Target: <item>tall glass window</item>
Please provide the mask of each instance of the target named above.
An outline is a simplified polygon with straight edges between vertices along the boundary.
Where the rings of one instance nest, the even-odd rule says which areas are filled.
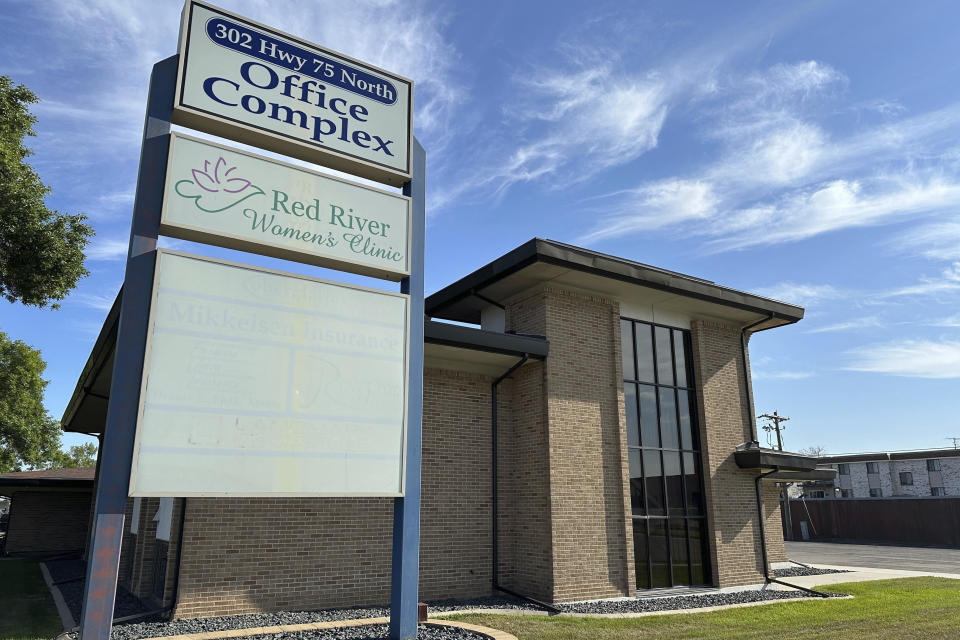
[[[710,583],[709,552],[695,393],[690,365],[692,360],[689,331],[622,318],[621,327],[625,406],[629,454],[630,485],[637,587],[645,589]]]

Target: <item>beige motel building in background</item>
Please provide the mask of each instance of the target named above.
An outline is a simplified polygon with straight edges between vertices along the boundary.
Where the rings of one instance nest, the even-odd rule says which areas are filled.
[[[638,595],[649,590],[688,586],[732,587],[763,584],[768,564],[785,560],[777,482],[817,477],[816,459],[758,447],[746,345],[751,334],[795,323],[803,317],[803,308],[724,287],[705,280],[547,240],[534,239],[426,298],[420,581],[421,601],[496,595],[498,587],[550,603]],[[393,500],[388,498],[193,498],[130,498],[120,566],[120,585],[153,606],[170,608],[176,618],[389,603]],[[87,361],[62,421],[66,431],[103,434],[112,373],[119,304],[114,305]]]

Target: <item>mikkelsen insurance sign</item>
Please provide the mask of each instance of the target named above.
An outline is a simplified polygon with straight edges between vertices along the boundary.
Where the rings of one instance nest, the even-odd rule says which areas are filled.
[[[282,162],[174,133],[171,139],[160,232],[175,237],[397,281],[409,273],[410,201],[408,197],[334,178]]]
[[[201,2],[189,1],[185,6],[181,30],[180,65],[174,109],[174,122],[399,187],[409,179],[412,132],[412,81],[333,52]]]
[[[403,479],[409,307],[406,295],[373,290],[160,249],[156,269],[129,496],[239,496],[404,495]]]

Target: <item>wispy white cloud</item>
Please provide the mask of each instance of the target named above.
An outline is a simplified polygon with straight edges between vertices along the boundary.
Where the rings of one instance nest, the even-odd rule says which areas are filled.
[[[89,260],[100,261],[120,260],[126,257],[129,244],[129,240],[125,239],[97,238],[90,247],[85,250],[86,256]]]
[[[79,292],[71,294],[69,300],[86,307],[104,311],[108,311],[112,306],[115,299],[116,295],[110,295]]]
[[[851,350],[847,354],[850,362],[845,368],[853,371],[870,372],[909,377],[940,379],[960,378],[960,342],[948,340],[933,341],[929,340],[905,340],[900,342],[870,345]]]
[[[960,260],[960,220],[950,220],[923,225],[894,239],[891,244],[896,248],[902,251],[916,252],[930,259],[947,260]]]
[[[951,266],[944,269],[939,277],[929,278],[922,278],[919,283],[878,293],[875,297],[885,299],[909,296],[928,296],[947,293],[960,292],[960,262],[956,262]]]
[[[848,321],[818,327],[808,330],[807,333],[825,333],[840,332],[868,328],[878,328],[884,326],[880,319],[874,316],[870,316]]]
[[[776,201],[762,203],[746,208],[725,212],[730,217],[719,221],[711,232],[718,237],[707,244],[715,250],[739,249],[756,245],[766,245],[801,240],[837,230],[878,225],[945,208],[960,205],[960,182],[938,177],[922,178],[904,175],[884,177],[871,180],[835,180],[808,190],[790,193]]]
[[[932,326],[945,327],[956,327],[960,328],[960,313],[950,316],[946,317],[935,320],[931,323]]]
[[[845,297],[850,294],[830,284],[817,284],[786,282],[777,283],[777,284],[753,289],[753,292],[759,295],[781,301],[804,306]]]
[[[816,103],[843,90],[849,81],[841,72],[819,61],[805,61],[793,64],[782,64],[738,78],[728,78],[705,105],[704,136],[722,143],[714,159],[694,173],[645,182],[636,187],[609,194],[596,224],[580,238],[590,242],[651,229],[684,225],[687,231],[701,236],[706,247],[717,252],[796,241],[843,229],[881,225],[938,213],[960,205],[960,179],[953,167],[956,153],[942,146],[947,133],[960,128],[960,103],[908,118],[877,124],[836,139],[817,120]],[[699,192],[711,195],[707,207],[703,198],[691,197],[687,206],[681,200],[664,208],[658,195],[663,185],[696,185]],[[938,256],[960,253],[960,243],[941,238],[925,251]],[[940,228],[917,231],[914,242],[921,245]],[[898,109],[885,109],[888,116],[896,117]],[[691,218],[701,222],[695,226],[688,225]]]
[[[793,371],[789,370],[771,371],[759,369],[752,372],[751,375],[754,380],[798,380],[812,377],[816,374],[811,371]]]

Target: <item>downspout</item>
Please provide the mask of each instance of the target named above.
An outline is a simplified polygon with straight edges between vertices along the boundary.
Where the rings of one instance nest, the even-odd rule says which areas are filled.
[[[763,503],[760,483],[765,478],[779,472],[779,467],[774,467],[771,471],[759,474],[755,479],[755,487],[759,526],[761,552],[764,578],[764,589],[771,583],[781,584],[798,590],[825,598],[830,596],[822,592],[781,581],[770,575],[765,535]],[[751,441],[759,446],[756,425],[755,411],[750,373],[749,372],[747,347],[748,331],[774,318],[775,314],[771,312],[767,317],[743,327],[741,331],[742,366],[744,376]]]
[[[765,581],[763,589],[772,583],[780,584],[786,586],[820,597],[826,598],[830,597],[828,594],[815,590],[782,581],[770,575],[765,538],[765,531],[763,507],[761,488],[761,481],[765,478],[779,472],[780,468],[776,465],[771,471],[759,474],[755,479],[755,487],[758,511],[762,560]]]
[[[491,472],[492,550],[492,587],[495,591],[499,591],[532,603],[540,607],[556,613],[561,613],[557,607],[511,590],[500,585],[498,568],[499,564],[498,547],[499,534],[498,515],[498,388],[501,382],[511,375],[529,360],[529,354],[525,353],[520,360],[499,377],[494,380],[491,385]]]
[[[172,619],[174,609],[178,601],[180,576],[184,542],[183,537],[187,498],[185,496],[181,501],[180,520],[179,524],[177,556],[175,566],[175,571],[171,605],[171,617]]]

